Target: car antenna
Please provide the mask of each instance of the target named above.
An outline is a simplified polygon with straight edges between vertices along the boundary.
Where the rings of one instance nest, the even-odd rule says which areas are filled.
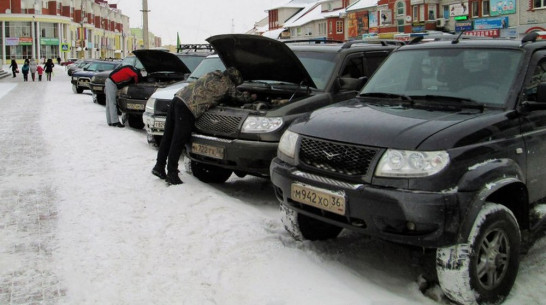
[[[465,31],[466,30],[462,30],[460,34],[452,41],[452,44],[456,44],[460,42],[459,41],[461,37]]]

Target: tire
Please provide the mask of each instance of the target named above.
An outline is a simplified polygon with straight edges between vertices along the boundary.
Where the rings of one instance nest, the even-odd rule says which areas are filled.
[[[222,183],[226,182],[229,177],[230,177],[233,171],[226,169],[211,165],[201,163],[193,161],[191,161],[191,168],[193,175],[201,181],[207,183]]]
[[[127,119],[129,126],[135,129],[140,129],[144,128],[144,123],[141,115],[127,114]]]
[[[96,97],[96,103],[97,103],[104,106],[105,104],[106,106],[106,99],[105,95],[101,94],[97,94],[95,95]]]
[[[302,214],[288,208],[283,204],[280,205],[281,217],[281,221],[288,232],[297,240],[323,240],[334,239],[339,235],[343,228],[329,224]]]
[[[448,247],[436,249],[436,269],[440,286],[447,297],[459,304],[500,304],[509,293],[515,281],[518,272],[521,241],[520,230],[516,219],[511,211],[502,205],[488,203],[482,209],[478,215],[472,229],[467,242]]]
[[[83,93],[83,89],[82,88],[77,86],[78,85],[73,84],[72,87],[73,92],[79,94]]]

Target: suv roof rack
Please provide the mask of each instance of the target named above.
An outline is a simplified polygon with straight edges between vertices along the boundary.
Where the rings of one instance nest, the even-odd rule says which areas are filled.
[[[202,51],[213,51],[213,47],[209,44],[181,44],[177,46],[177,53],[181,52],[182,51],[195,51],[193,52]]]
[[[392,39],[371,39],[369,40],[353,40],[346,42],[345,43],[342,47],[343,48],[350,48],[352,45],[357,44],[381,44],[382,46],[386,46],[390,45],[399,46],[404,45],[407,43],[405,42],[400,40]]]
[[[338,43],[342,43],[344,42],[339,40],[325,39],[303,39],[301,40],[281,40],[285,43],[300,43],[317,44],[321,44]]]

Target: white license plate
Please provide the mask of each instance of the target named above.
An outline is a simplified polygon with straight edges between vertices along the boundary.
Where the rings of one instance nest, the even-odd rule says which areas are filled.
[[[163,121],[155,121],[154,124],[154,128],[163,129],[164,129],[165,125],[165,122]]]
[[[193,153],[210,157],[218,159],[223,159],[224,155],[224,149],[223,147],[219,147],[201,144],[196,143],[192,143],[192,153]]]
[[[127,103],[127,109],[136,110],[144,110],[145,106],[146,105],[140,104]]]
[[[324,210],[341,215],[345,215],[345,195],[343,191],[335,192],[298,183],[293,183],[291,186],[291,198],[295,201],[315,207]]]

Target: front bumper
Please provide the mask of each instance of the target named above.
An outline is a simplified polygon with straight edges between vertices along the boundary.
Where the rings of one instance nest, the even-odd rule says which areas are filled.
[[[269,168],[271,161],[276,155],[278,142],[266,142],[252,141],[237,139],[227,139],[209,136],[193,133],[190,145],[185,150],[191,152],[188,157],[192,160],[225,168],[258,176],[269,177]],[[213,149],[217,151],[222,151],[221,157],[218,156],[212,157],[208,154],[192,149],[196,144],[201,148],[205,148],[205,152]]]
[[[143,120],[145,127],[145,129],[148,135],[153,135],[162,136],[164,132],[164,128],[166,119],[166,116],[161,116],[153,114],[148,112],[144,112],[143,115]]]
[[[271,180],[274,186],[275,193],[281,204],[300,213],[347,229],[356,231],[388,241],[421,247],[434,248],[455,244],[459,225],[458,198],[457,193],[431,192],[425,192],[379,187],[368,184],[353,184],[299,171],[298,169],[275,158],[271,164]],[[342,216],[310,205],[301,203],[292,199],[291,191],[294,181],[305,185],[342,194],[345,199],[345,211]]]
[[[103,94],[104,96],[104,89],[105,85],[103,84],[90,83],[89,85],[92,92],[98,95],[99,94]]]

